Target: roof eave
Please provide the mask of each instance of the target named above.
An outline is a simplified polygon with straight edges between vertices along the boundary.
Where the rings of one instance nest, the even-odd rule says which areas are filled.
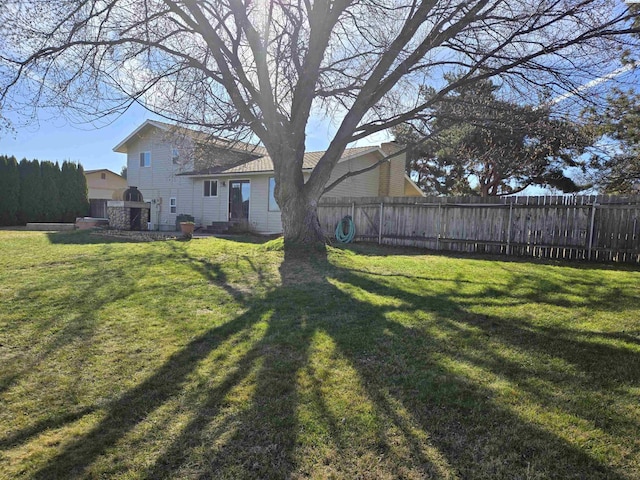
[[[166,131],[167,127],[163,124],[149,119],[147,119],[138,127],[130,134],[123,140],[113,148],[113,151],[117,153],[128,153],[126,146],[127,143],[144,129],[150,126],[161,129]]]
[[[108,172],[116,176],[121,177],[121,175],[117,174],[117,173],[105,168],[101,169],[85,170],[84,173],[86,174],[90,174],[104,172]]]
[[[274,175],[274,170],[264,170],[260,171],[238,172],[229,172],[207,173],[189,173],[177,174],[177,176],[189,178],[198,178],[221,177],[238,177],[250,175],[252,176],[259,175]],[[302,173],[309,173],[313,170],[310,168],[304,168]]]
[[[383,157],[387,155],[381,150],[382,149],[378,146],[370,146],[372,147],[368,149],[361,152],[358,152],[351,155],[341,157],[338,161],[337,163],[340,163],[351,159],[356,158],[372,153],[380,153]]]
[[[407,181],[422,197],[426,197],[426,195],[418,185],[405,173],[404,175],[405,181]]]

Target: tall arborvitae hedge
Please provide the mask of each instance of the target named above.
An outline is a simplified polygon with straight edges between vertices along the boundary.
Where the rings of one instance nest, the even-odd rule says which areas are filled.
[[[60,197],[59,186],[61,172],[58,163],[55,164],[49,161],[43,161],[40,165],[42,188],[42,195],[43,200],[42,209],[42,221],[48,221],[59,222],[62,218],[62,206]]]
[[[20,223],[35,222],[39,222],[43,221],[43,207],[44,199],[42,196],[42,181],[39,162],[36,160],[31,161],[24,159],[19,163],[20,181],[20,202],[19,219]]]
[[[76,189],[73,190],[77,196],[78,212],[78,216],[86,216],[90,215],[90,203],[88,199],[88,187],[85,176],[84,169],[81,164],[77,164],[76,183]]]
[[[74,222],[76,217],[89,215],[89,203],[87,197],[88,190],[82,166],[71,162],[64,162],[61,170],[60,164],[47,161],[30,160],[24,159],[18,164],[14,157],[0,156],[0,225],[16,225],[31,222]]]
[[[62,199],[63,221],[68,222],[74,222],[77,217],[86,216],[89,212],[89,203],[87,199],[87,187],[86,180],[82,166],[76,164],[71,162],[65,161],[62,166],[61,173],[60,190],[63,194]]]
[[[0,156],[0,225],[6,226],[17,224],[18,219],[17,217],[19,208],[20,176],[16,159],[14,157]]]

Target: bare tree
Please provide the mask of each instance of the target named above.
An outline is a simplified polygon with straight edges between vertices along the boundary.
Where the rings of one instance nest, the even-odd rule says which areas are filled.
[[[286,245],[323,243],[316,207],[335,166],[347,145],[399,124],[428,116],[432,105],[453,89],[489,78],[506,83],[514,94],[530,98],[542,89],[552,93],[566,91],[610,69],[609,50],[637,48],[632,14],[623,2],[604,0],[125,0],[5,0],[0,6],[0,100],[2,108],[15,107],[19,98],[27,99],[24,107],[55,106],[92,118],[118,113],[136,100],[152,111],[184,125],[196,126],[219,134],[252,137],[265,146],[274,163],[276,183],[275,196],[280,207]],[[323,115],[335,122],[336,132],[322,158],[305,183],[302,170],[306,128],[312,115]],[[417,87],[428,82],[436,91],[428,99],[417,94]],[[443,81],[443,75],[454,70],[462,73],[453,84]]]

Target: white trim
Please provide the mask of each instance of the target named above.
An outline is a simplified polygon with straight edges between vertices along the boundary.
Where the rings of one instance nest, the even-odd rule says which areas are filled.
[[[186,126],[169,124],[159,121],[147,119],[130,134],[113,148],[113,152],[124,153],[129,153],[125,145],[144,129],[149,126],[157,128],[165,132],[171,132],[173,128],[181,129],[185,135],[191,137],[194,141],[199,142],[198,138],[192,136],[205,133]],[[213,138],[218,142],[222,144],[217,146],[221,148],[228,148],[223,145],[229,145],[229,149],[232,151],[248,153],[259,158],[267,155],[265,148],[259,145],[212,136],[209,138]],[[243,145],[247,147],[245,148],[235,145]],[[258,148],[262,152],[256,152]]]
[[[170,197],[169,200],[169,210],[168,214],[171,215],[177,215],[177,201],[177,197]],[[175,208],[176,210],[175,212],[170,211],[172,210],[170,209]]]

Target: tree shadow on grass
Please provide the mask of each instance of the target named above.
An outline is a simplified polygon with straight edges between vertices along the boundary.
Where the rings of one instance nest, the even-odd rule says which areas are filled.
[[[75,258],[72,262],[57,261],[55,265],[47,264],[47,268],[54,267],[55,272],[43,274],[37,281],[20,287],[12,301],[12,310],[35,313],[38,317],[21,318],[5,327],[5,332],[15,332],[26,329],[38,342],[30,342],[22,347],[23,352],[5,363],[5,369],[0,375],[0,393],[4,392],[17,382],[25,374],[36,368],[38,364],[45,362],[50,355],[75,343],[87,344],[91,341],[97,321],[96,313],[103,307],[120,300],[124,300],[134,292],[135,280],[104,269],[101,265],[94,261]],[[83,285],[81,291],[67,287],[79,283]],[[83,273],[81,280],[77,279],[75,272],[80,268]],[[69,320],[61,320],[65,315],[74,316]],[[36,311],[32,308],[35,303],[40,307]],[[33,347],[34,343],[39,346],[36,352]],[[5,372],[13,372],[9,376]]]
[[[51,244],[75,245],[98,244],[123,243],[136,243],[137,241],[130,238],[101,235],[97,235],[90,230],[79,230],[75,231],[47,232],[47,238]]]
[[[89,405],[75,394],[75,384],[87,381],[86,371],[90,371],[93,359],[101,355],[103,345],[96,335],[104,325],[104,310],[119,302],[130,302],[131,297],[140,293],[139,276],[130,274],[142,271],[147,264],[161,261],[177,261],[177,252],[164,252],[160,258],[153,258],[155,254],[132,254],[126,258],[129,270],[123,271],[118,265],[112,266],[109,261],[112,253],[112,245],[100,245],[95,255],[84,255],[68,260],[54,261],[32,266],[34,276],[38,280],[17,284],[15,296],[10,302],[11,310],[19,313],[14,320],[3,325],[2,332],[8,344],[3,345],[12,355],[4,356],[0,373],[0,396],[17,386],[23,397],[32,398],[31,403],[38,399],[37,420],[17,430],[8,426],[0,435],[0,450],[24,443],[50,429],[55,429],[76,421],[100,409],[98,405]],[[117,326],[117,319],[109,319],[113,324]],[[16,398],[15,392],[6,398]],[[24,421],[15,423],[28,423],[26,414]],[[165,294],[158,290],[158,296]],[[62,378],[63,384],[57,382]]]
[[[163,241],[168,240],[187,241],[180,232],[131,231],[108,230],[94,229],[89,229],[87,230],[80,230],[53,232],[47,232],[47,238],[51,244],[85,245],[94,244],[142,243],[152,241]]]
[[[584,374],[591,372],[597,363],[588,358],[595,353],[602,353],[599,346],[558,339],[553,344],[545,333],[529,333],[529,338],[523,341],[520,335],[528,330],[517,327],[517,319],[498,324],[487,317],[466,312],[456,303],[442,297],[415,296],[404,291],[391,289],[361,276],[348,274],[338,277],[347,287],[402,300],[408,310],[434,311],[438,330],[449,333],[448,339],[435,339],[419,329],[409,327],[388,319],[386,314],[398,310],[395,306],[386,310],[362,302],[353,306],[359,317],[367,318],[367,328],[345,329],[345,322],[321,321],[317,327],[326,330],[343,352],[357,368],[370,397],[381,411],[393,412],[395,408],[389,397],[402,404],[429,437],[432,443],[446,458],[452,471],[464,478],[525,478],[529,472],[544,478],[623,478],[620,474],[542,426],[522,418],[520,414],[498,401],[496,393],[486,383],[476,380],[474,375],[495,375],[498,381],[503,376],[511,377],[513,385],[540,372],[527,371],[511,376],[509,368],[495,360],[496,354],[486,342],[476,342],[476,356],[466,355],[459,341],[468,333],[456,331],[449,324],[463,322],[474,326],[490,324],[493,330],[487,335],[498,336],[506,345],[518,347],[523,344],[541,354],[565,357],[566,361],[581,368]],[[635,369],[633,374],[615,376],[593,387],[599,394],[618,382],[637,385],[640,376]],[[606,353],[609,357],[637,365],[640,361],[638,354],[611,348]],[[537,406],[553,409],[557,407],[537,392],[533,392]],[[572,414],[589,419],[589,407],[573,408]],[[424,474],[437,477],[437,472],[426,470]],[[598,374],[603,374],[607,367],[601,364]],[[420,440],[414,437],[413,444],[421,444]],[[372,350],[380,353],[371,356]],[[582,348],[582,358],[577,347]]]
[[[633,438],[640,428],[637,418],[631,419],[620,411],[608,409],[616,400],[626,396],[628,406],[635,403],[633,391],[640,385],[640,354],[637,348],[638,343],[635,335],[594,331],[586,329],[536,324],[524,318],[472,313],[473,299],[465,295],[460,302],[460,292],[450,292],[457,300],[452,302],[447,295],[419,296],[407,291],[390,289],[388,284],[382,284],[358,274],[348,284],[381,295],[390,295],[423,312],[432,311],[435,317],[434,323],[439,333],[448,335],[451,341],[439,341],[434,345],[440,354],[445,354],[448,358],[497,374],[503,379],[508,379],[523,392],[529,392],[539,405],[554,409],[559,409],[614,435],[623,431]],[[411,327],[410,333],[393,321],[386,325],[390,332],[396,332],[395,338],[419,336],[419,345],[428,345],[432,341]],[[630,297],[627,306],[633,309],[640,304],[640,297]],[[485,301],[482,292],[474,299],[477,304]],[[600,311],[610,311],[610,305],[602,305]]]
[[[491,386],[505,378],[513,389],[545,371],[517,364],[494,348],[492,341],[532,355],[558,358],[577,369],[581,385],[597,380],[586,392],[596,395],[618,384],[638,385],[638,374],[614,372],[605,380],[607,367],[589,359],[590,355],[638,365],[638,354],[592,344],[554,331],[537,330],[518,319],[502,319],[473,314],[447,293],[418,295],[367,274],[334,266],[319,256],[310,261],[286,258],[280,267],[281,285],[256,298],[236,291],[233,297],[244,302],[245,312],[199,336],[173,355],[147,379],[108,405],[101,421],[89,431],[67,443],[33,478],[70,478],[120,473],[126,465],[107,472],[90,470],[98,460],[113,453],[120,443],[164,405],[189,393],[195,397],[188,420],[180,425],[177,433],[167,434],[143,473],[144,478],[282,478],[335,476],[345,478],[625,478],[604,460],[566,440],[550,425],[510,403]],[[188,258],[195,273],[234,293],[218,263]],[[191,377],[206,362],[228,368],[219,380],[193,387]],[[263,332],[235,359],[222,355],[221,346],[236,342],[264,323]],[[524,388],[534,407],[552,414],[552,400],[544,391]],[[423,328],[396,320],[397,313],[427,315]],[[592,411],[587,407],[574,406],[568,413],[591,420]],[[544,379],[562,388],[566,380],[549,375]],[[243,391],[245,400],[233,399]]]

